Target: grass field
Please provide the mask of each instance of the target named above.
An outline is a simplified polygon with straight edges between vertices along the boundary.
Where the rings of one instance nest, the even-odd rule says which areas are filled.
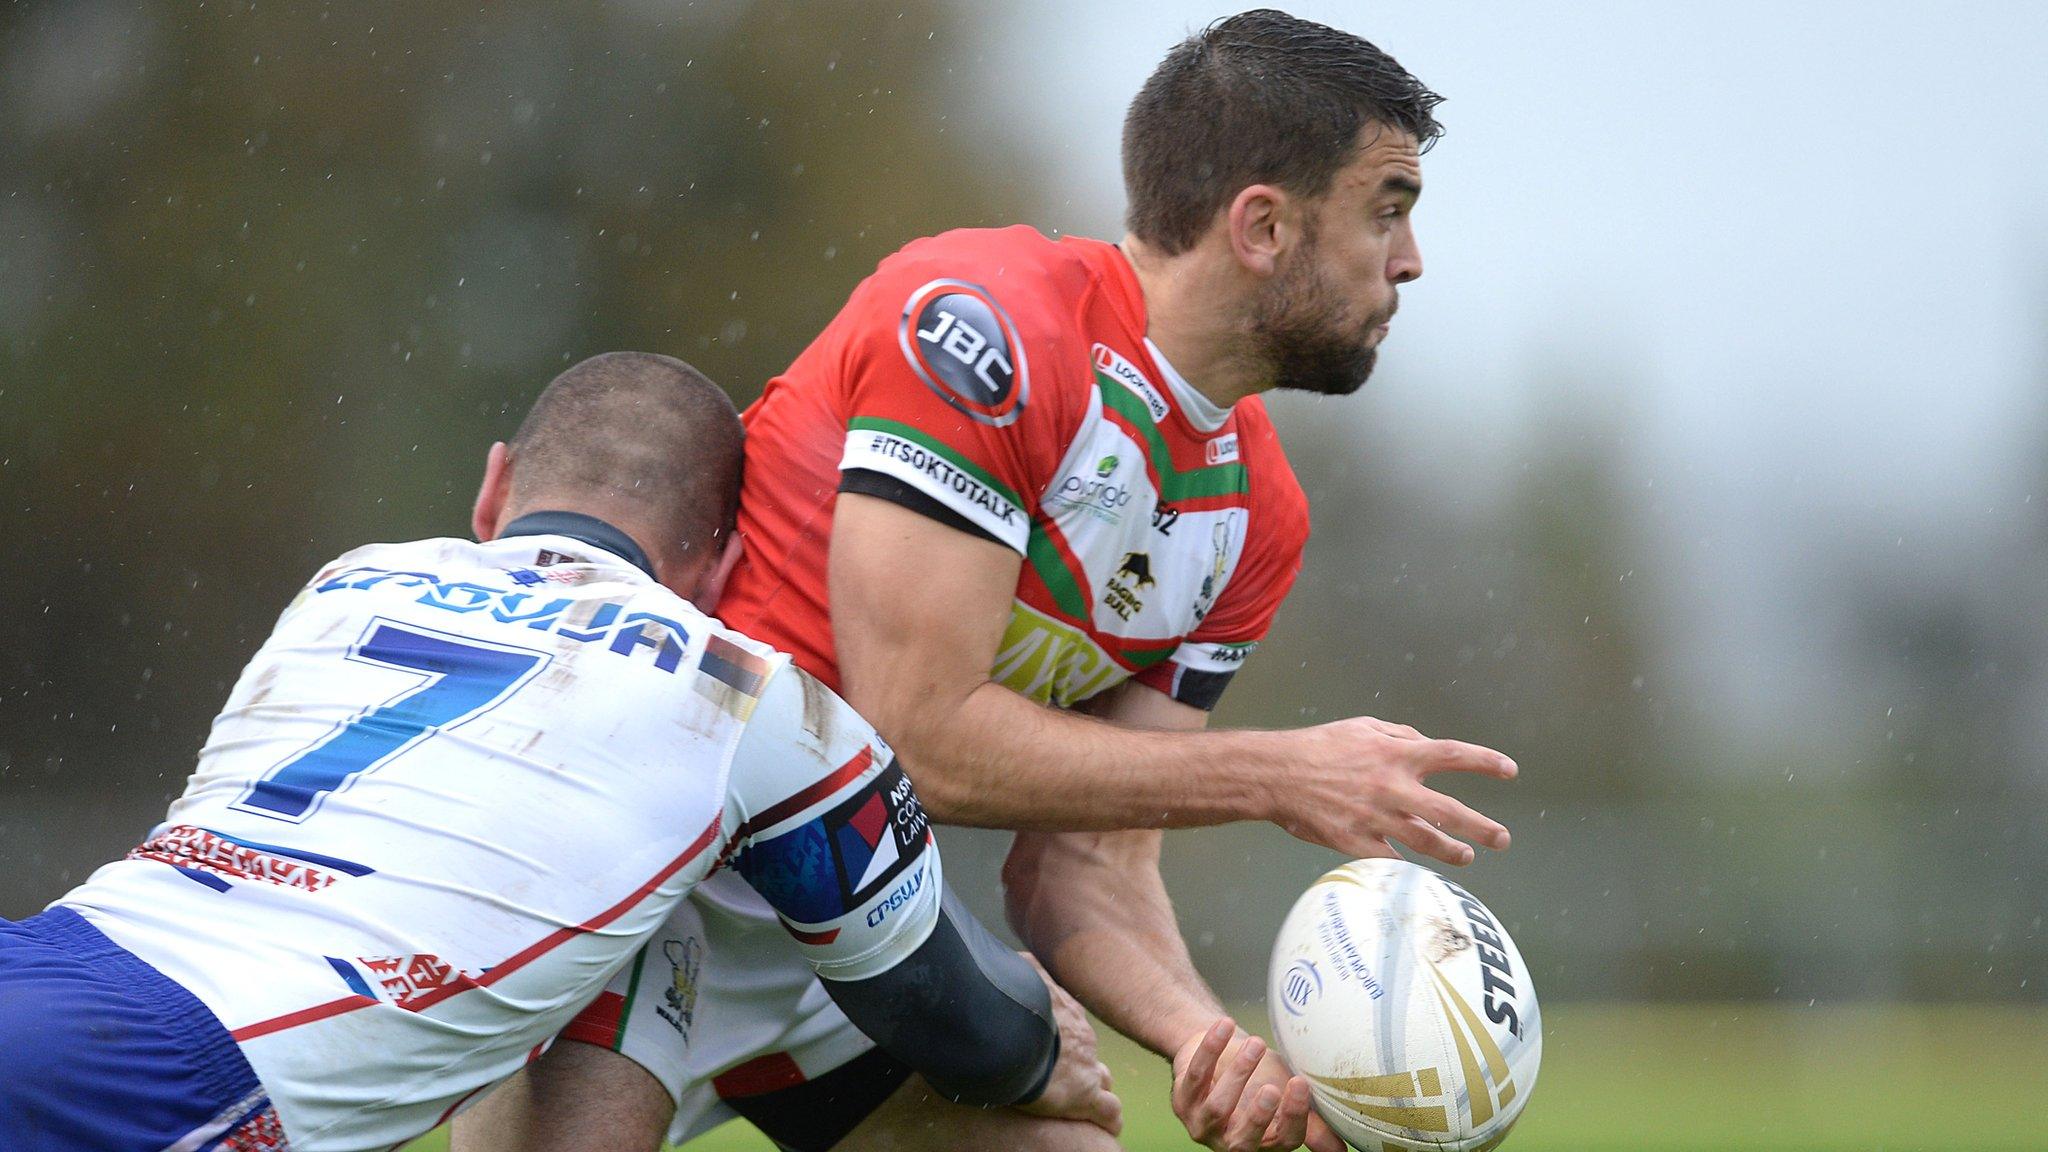
[[[1559,1005],[1545,1012],[1545,1054],[1538,1086],[1508,1152],[1698,1152],[1740,1149],[1749,1152],[2000,1152],[2048,1148],[2048,1007],[1899,1007],[1787,1008],[1741,1004],[1695,1006]],[[1191,1148],[1166,1104],[1167,1069],[1161,1060],[1104,1036],[1128,1114],[1124,1144],[1135,1152]],[[731,1124],[688,1145],[689,1152],[772,1152],[772,1146],[743,1124]],[[409,1152],[441,1152],[446,1138],[438,1132],[414,1144]]]

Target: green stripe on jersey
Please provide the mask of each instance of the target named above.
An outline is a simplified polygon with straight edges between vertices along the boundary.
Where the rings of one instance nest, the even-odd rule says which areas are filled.
[[[1015,491],[981,466],[968,459],[955,450],[912,426],[891,420],[873,417],[856,417],[849,421],[849,429],[880,432],[916,443],[951,463],[963,472],[974,477],[995,493],[1005,498],[1028,516],[1031,508]]]
[[[1027,559],[1061,611],[1071,620],[1085,620],[1091,617],[1089,601],[1053,542],[1035,519],[1031,527],[1027,550]]]
[[[1144,437],[1147,452],[1160,479],[1159,498],[1167,502],[1202,497],[1245,494],[1248,490],[1248,476],[1242,462],[1199,467],[1183,472],[1175,469],[1170,451],[1144,403],[1115,379],[1097,371],[1098,389],[1106,406],[1113,408]]]
[[[627,991],[623,1001],[612,1047],[616,1051],[622,1051],[630,1022],[632,1009],[638,993],[641,975],[647,952],[652,946],[651,942],[639,951],[634,960],[631,973],[627,984]]]

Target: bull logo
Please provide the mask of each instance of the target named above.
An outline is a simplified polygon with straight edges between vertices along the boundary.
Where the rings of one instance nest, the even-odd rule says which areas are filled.
[[[1147,588],[1155,585],[1155,581],[1151,573],[1149,554],[1144,552],[1127,552],[1118,570],[1118,575],[1127,577],[1140,588]]]

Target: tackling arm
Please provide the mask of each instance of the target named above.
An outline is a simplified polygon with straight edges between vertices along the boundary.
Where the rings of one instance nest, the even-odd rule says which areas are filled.
[[[1061,1046],[1049,988],[1025,959],[997,944],[978,921],[945,891],[938,850],[918,796],[885,746],[850,708],[793,666],[771,676],[730,764],[727,818],[736,821],[730,865],[776,910],[801,954],[851,1021],[950,1100],[977,1105],[1019,1105],[1039,1099],[1053,1075]]]

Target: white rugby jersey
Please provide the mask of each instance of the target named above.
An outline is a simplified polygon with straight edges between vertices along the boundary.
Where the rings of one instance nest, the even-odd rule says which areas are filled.
[[[726,630],[622,558],[576,538],[553,534],[367,546],[330,563],[294,600],[232,690],[184,794],[140,846],[58,901],[194,993],[231,1030],[275,1102],[294,1149],[380,1148],[410,1140],[537,1055],[705,875],[730,860],[783,915],[798,949],[827,977],[856,980],[884,971],[925,941],[937,914],[941,885],[927,821],[885,745],[850,708],[772,649]]]

